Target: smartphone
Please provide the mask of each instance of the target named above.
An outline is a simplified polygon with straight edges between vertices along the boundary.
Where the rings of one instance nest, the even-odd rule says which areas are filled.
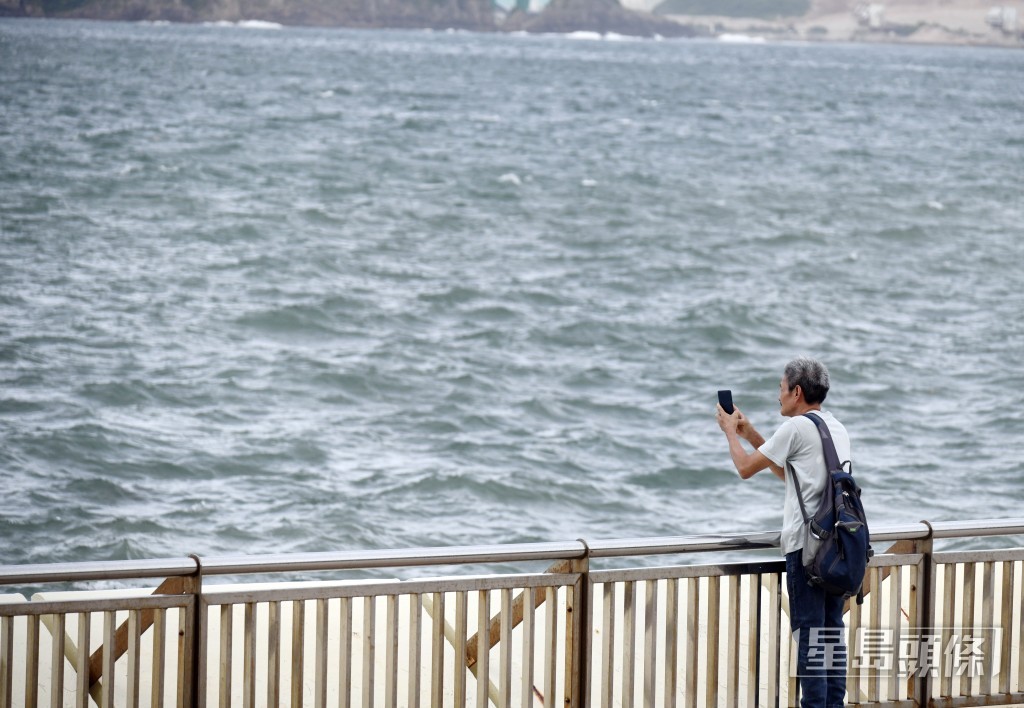
[[[734,407],[733,403],[731,390],[718,390],[718,399],[719,403],[725,411],[726,413],[731,415],[734,411]]]

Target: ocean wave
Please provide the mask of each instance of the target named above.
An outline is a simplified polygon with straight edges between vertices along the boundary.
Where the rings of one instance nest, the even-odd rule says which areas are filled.
[[[726,43],[745,44],[761,44],[766,42],[766,38],[759,36],[754,36],[737,33],[723,33],[716,36],[718,41]]]
[[[284,25],[274,22],[259,20],[223,21],[204,22],[202,25],[208,27],[234,27],[247,29],[266,30],[280,30],[284,28]]]

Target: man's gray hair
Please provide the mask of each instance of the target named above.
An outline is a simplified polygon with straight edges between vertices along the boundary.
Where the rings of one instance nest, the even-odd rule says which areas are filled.
[[[810,404],[818,404],[824,402],[830,387],[830,381],[828,371],[824,364],[814,359],[806,357],[800,357],[788,363],[785,368],[784,376],[791,391],[798,384],[803,392],[805,401]]]

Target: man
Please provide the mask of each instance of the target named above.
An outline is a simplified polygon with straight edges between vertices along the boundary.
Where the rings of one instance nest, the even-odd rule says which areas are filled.
[[[820,409],[829,389],[829,373],[822,363],[810,358],[798,358],[786,365],[780,384],[779,394],[780,414],[788,418],[767,443],[737,408],[729,416],[719,404],[716,418],[728,440],[731,457],[742,479],[747,479],[768,468],[786,484],[781,545],[785,557],[792,629],[798,640],[798,676],[803,708],[830,708],[844,705],[846,656],[843,619],[844,598],[827,595],[820,589],[807,584],[802,561],[804,522],[792,475],[798,476],[805,506],[811,513],[817,509],[827,482],[827,473],[820,435],[814,423],[802,414],[813,411],[825,422],[830,432],[840,460],[850,460],[850,442],[846,429],[828,412]],[[755,447],[754,452],[747,453],[740,439]]]

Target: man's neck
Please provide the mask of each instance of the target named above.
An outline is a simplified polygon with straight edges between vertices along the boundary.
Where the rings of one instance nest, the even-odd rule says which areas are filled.
[[[799,408],[794,412],[794,417],[803,415],[809,412],[821,412],[821,404],[805,404]]]

